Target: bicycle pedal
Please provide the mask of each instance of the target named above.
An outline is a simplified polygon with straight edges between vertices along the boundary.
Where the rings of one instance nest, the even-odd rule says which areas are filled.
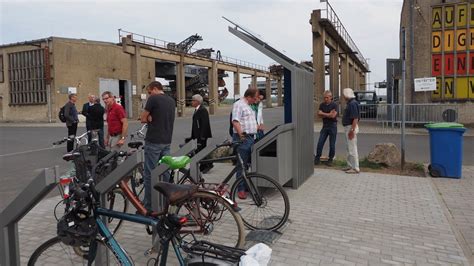
[[[151,248],[150,248],[144,252],[144,256],[147,257],[151,256],[155,251],[154,252],[154,247],[153,247]]]
[[[148,226],[145,226],[147,234],[150,235],[154,234],[153,233],[153,230]]]

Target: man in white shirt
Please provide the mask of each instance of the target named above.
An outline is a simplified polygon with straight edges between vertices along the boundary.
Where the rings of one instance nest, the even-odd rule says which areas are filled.
[[[255,111],[249,105],[256,103],[258,96],[258,90],[255,88],[250,88],[245,91],[243,98],[234,103],[232,112],[233,136],[234,141],[242,141],[237,150],[242,158],[245,167],[247,168],[250,162],[252,146],[254,143],[258,128]],[[246,199],[248,193],[243,183],[238,189],[238,197],[242,199]],[[240,166],[236,174],[237,179],[241,177],[242,169]]]

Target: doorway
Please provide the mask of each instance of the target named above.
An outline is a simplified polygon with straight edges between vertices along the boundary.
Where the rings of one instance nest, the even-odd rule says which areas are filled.
[[[126,112],[128,117],[130,118],[133,116],[132,107],[132,100],[131,81],[127,80],[109,79],[103,78],[99,78],[100,87],[99,85],[100,96],[104,91],[110,91],[115,97],[117,103],[122,105]]]

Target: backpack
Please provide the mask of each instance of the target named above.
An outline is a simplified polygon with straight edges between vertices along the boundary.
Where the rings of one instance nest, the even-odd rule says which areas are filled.
[[[58,115],[59,120],[64,123],[67,121],[65,115],[65,106],[64,106],[60,108]]]

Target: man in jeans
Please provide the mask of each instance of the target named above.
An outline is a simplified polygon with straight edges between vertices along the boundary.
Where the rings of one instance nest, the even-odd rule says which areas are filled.
[[[75,136],[77,132],[78,122],[78,112],[75,104],[77,100],[77,95],[73,93],[68,95],[68,97],[69,101],[65,104],[64,109],[64,115],[66,119],[66,123],[68,131],[68,136]],[[67,152],[71,152],[74,148],[74,141],[72,140],[67,142]]]
[[[347,161],[348,167],[343,169],[346,173],[351,174],[358,174],[360,171],[357,144],[357,135],[359,131],[358,123],[360,118],[359,104],[355,99],[354,91],[350,88],[345,88],[343,91],[343,96],[347,103],[342,119],[342,123],[344,127],[346,140],[347,157]]]
[[[165,94],[161,83],[157,81],[153,81],[147,86],[147,91],[150,96],[148,97],[145,108],[140,117],[142,123],[147,123],[148,125],[147,132],[145,138],[145,143],[144,150],[145,154],[144,177],[145,196],[144,201],[145,208],[151,212],[151,173],[156,166],[159,160],[164,156],[170,154],[170,146],[172,138],[173,128],[175,116],[175,101],[169,96]],[[168,182],[170,177],[168,171],[163,175],[164,181]]]
[[[337,118],[338,108],[336,104],[332,100],[332,93],[329,91],[325,91],[323,95],[324,97],[324,102],[321,103],[319,107],[318,116],[323,119],[323,126],[320,132],[319,141],[318,140],[316,155],[314,159],[314,164],[316,165],[320,164],[320,159],[325,142],[329,135],[329,145],[330,143],[329,151],[329,155],[327,164],[331,166],[335,155],[335,145],[337,133]]]
[[[254,143],[258,128],[255,111],[249,106],[256,102],[258,97],[258,90],[255,88],[250,88],[245,91],[243,98],[234,103],[232,113],[233,137],[234,141],[242,141],[237,150],[242,158],[245,167],[247,168],[251,158],[251,150]],[[243,184],[238,189],[238,197],[241,199],[246,199],[248,194]],[[236,174],[237,180],[241,177],[243,168],[239,167]]]

